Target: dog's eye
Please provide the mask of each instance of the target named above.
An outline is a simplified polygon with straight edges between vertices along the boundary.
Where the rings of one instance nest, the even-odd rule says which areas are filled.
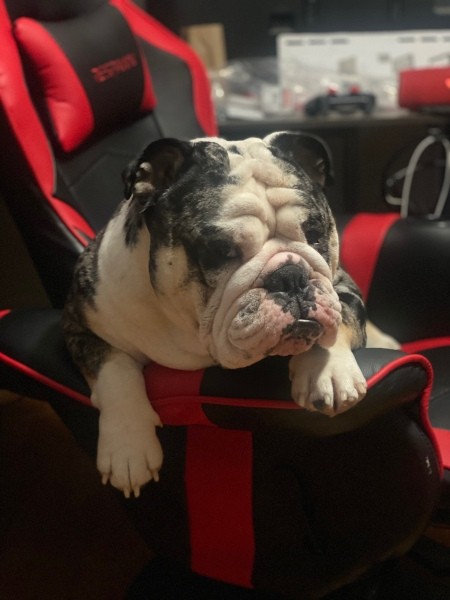
[[[209,240],[202,248],[199,254],[199,259],[205,269],[212,269],[221,267],[228,262],[239,258],[239,253],[237,248],[227,240]]]
[[[304,231],[305,237],[308,244],[312,246],[316,246],[319,244],[322,235],[320,230],[317,228],[312,227],[310,228],[306,228]]]

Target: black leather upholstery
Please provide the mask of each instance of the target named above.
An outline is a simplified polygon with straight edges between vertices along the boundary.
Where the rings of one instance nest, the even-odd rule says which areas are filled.
[[[448,266],[450,262],[450,221],[436,221],[411,217],[406,219],[400,219],[390,228],[378,258],[367,303],[369,313],[374,321],[402,342],[437,337],[450,334],[450,306],[448,300],[450,296],[450,278],[448,274]]]

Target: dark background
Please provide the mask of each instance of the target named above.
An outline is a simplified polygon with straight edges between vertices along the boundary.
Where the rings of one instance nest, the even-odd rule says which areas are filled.
[[[219,22],[224,25],[226,44],[229,59],[275,55],[275,35],[281,32],[367,31],[442,28],[450,28],[450,0],[163,0],[147,0],[145,4],[148,11],[176,33],[180,33],[183,27],[191,25]]]

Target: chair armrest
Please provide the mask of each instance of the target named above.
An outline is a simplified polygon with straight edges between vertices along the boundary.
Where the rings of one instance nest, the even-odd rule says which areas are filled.
[[[338,434],[357,428],[390,411],[409,404],[423,395],[431,380],[431,367],[425,358],[392,350],[361,349],[354,354],[368,382],[368,394],[355,408],[333,418],[301,409],[291,400],[287,358],[271,357],[244,369],[230,370],[214,367],[198,371],[179,371],[152,364],[144,370],[149,398],[166,425],[211,425],[231,429],[253,430],[280,427],[297,430],[305,435],[326,436]],[[88,386],[71,360],[64,343],[60,321],[61,313],[54,309],[28,309],[12,311],[0,320],[0,375],[5,388],[35,397],[56,402],[66,399],[90,406]]]

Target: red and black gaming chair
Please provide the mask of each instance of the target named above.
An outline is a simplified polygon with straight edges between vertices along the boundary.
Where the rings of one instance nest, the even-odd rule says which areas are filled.
[[[125,502],[130,517],[158,555],[214,579],[298,599],[321,597],[356,578],[380,562],[406,552],[423,530],[435,508],[441,485],[440,458],[426,414],[432,375],[429,362],[420,356],[380,350],[361,350],[356,355],[370,383],[367,397],[356,409],[333,419],[302,411],[291,403],[286,360],[274,358],[247,369],[226,372],[216,367],[199,372],[176,372],[153,364],[146,372],[149,396],[166,424],[161,434],[166,460],[160,484],[147,486],[139,499]],[[87,386],[69,358],[61,336],[60,313],[76,257],[93,233],[103,226],[122,196],[121,171],[144,145],[161,136],[192,137],[216,132],[205,70],[188,47],[128,0],[0,0],[0,81],[1,191],[28,247],[54,308],[44,309],[3,310],[0,321],[0,386],[49,401],[85,449],[94,456],[97,436],[97,413],[89,404]]]
[[[448,366],[450,362],[450,279],[448,267],[450,263],[450,222],[447,217],[437,219],[424,216],[410,216],[402,218],[399,213],[387,213],[379,214],[361,213],[354,216],[340,219],[342,261],[360,287],[364,296],[369,316],[377,325],[397,339],[406,353],[417,352],[426,357],[433,365],[434,381],[429,408],[429,416],[438,441],[444,466],[444,480],[450,488],[450,380]]]

